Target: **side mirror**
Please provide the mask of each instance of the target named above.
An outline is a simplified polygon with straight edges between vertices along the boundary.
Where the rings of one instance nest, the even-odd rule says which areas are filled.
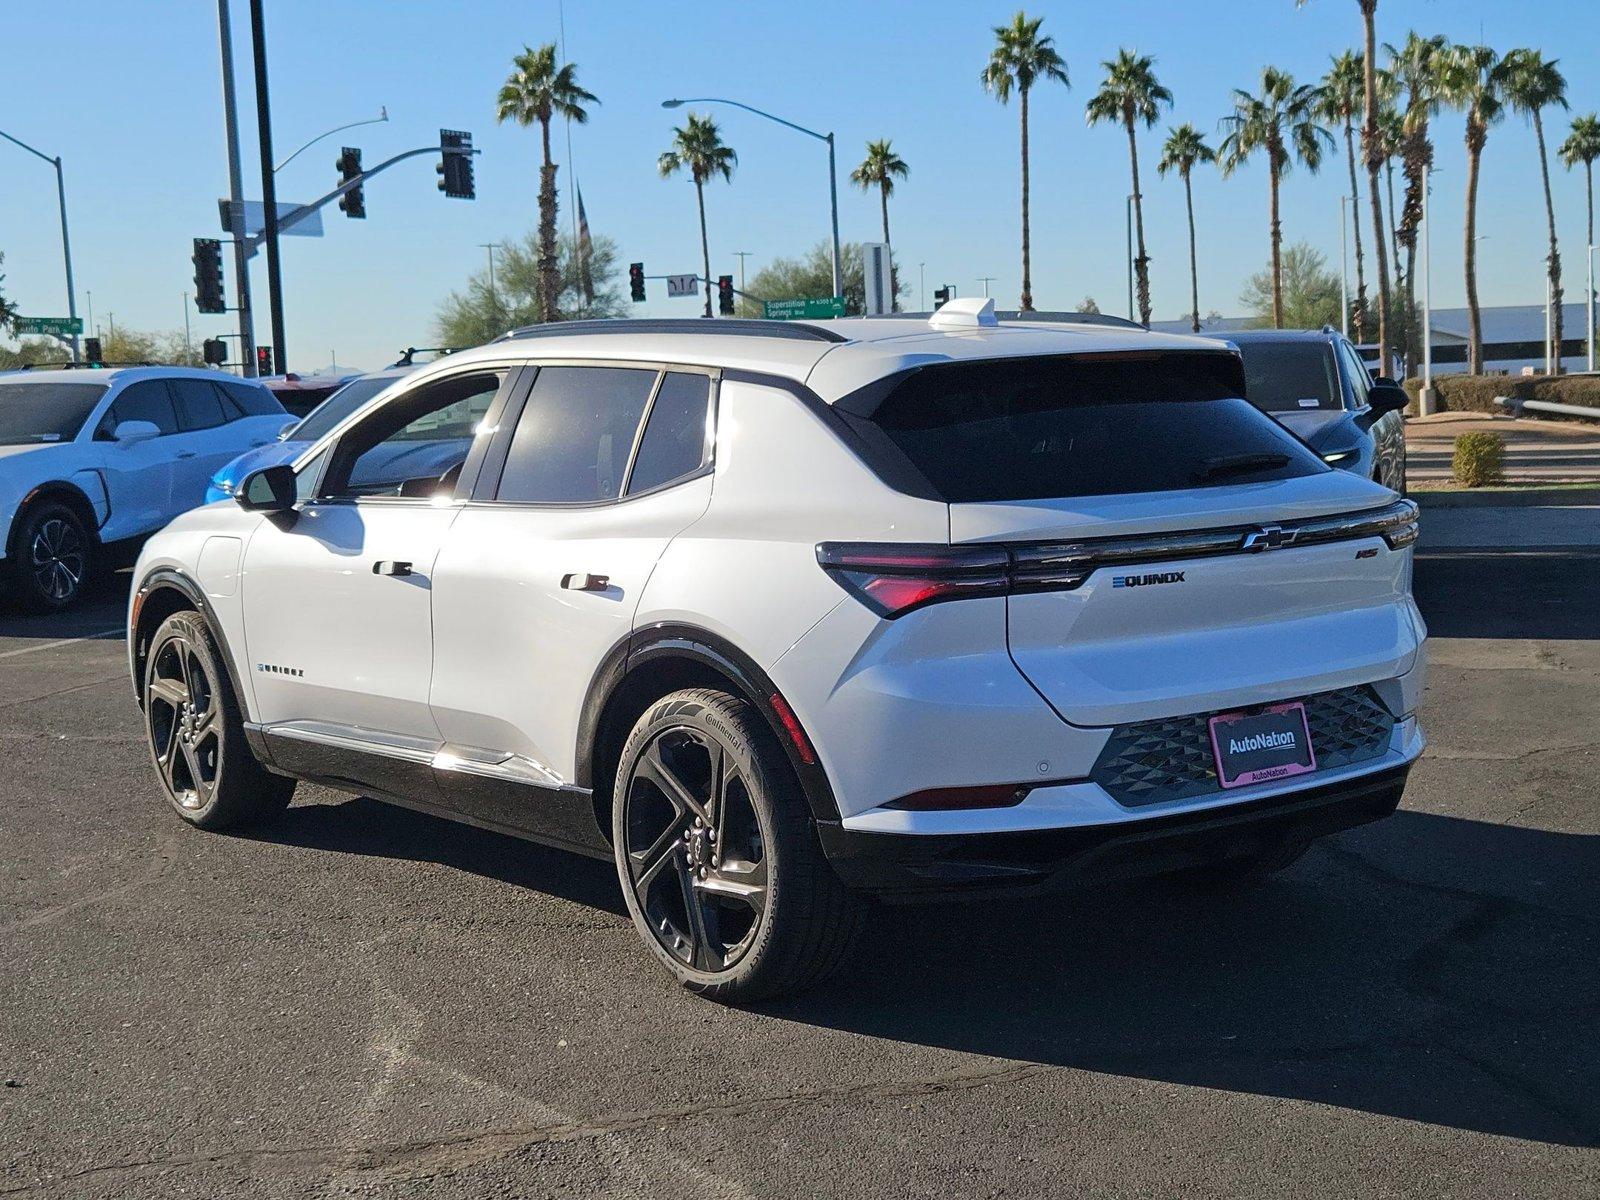
[[[278,464],[252,472],[242,480],[235,494],[235,501],[245,510],[275,513],[292,511],[296,502],[296,477],[293,468],[286,464]]]
[[[281,442],[287,440],[300,423],[299,419],[291,419],[284,424],[276,436],[276,440]]]
[[[113,430],[113,441],[124,444],[134,444],[150,440],[161,436],[161,430],[155,423],[143,420],[125,420],[118,423]]]
[[[1403,387],[1391,379],[1380,377],[1368,393],[1368,401],[1375,417],[1380,417],[1392,412],[1403,411],[1410,402],[1410,397]]]

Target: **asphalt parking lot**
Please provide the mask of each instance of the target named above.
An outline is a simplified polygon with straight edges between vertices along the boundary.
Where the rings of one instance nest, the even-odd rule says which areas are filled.
[[[0,1194],[55,1197],[428,1196],[1592,1196],[1600,1192],[1600,731],[1600,552],[1580,548],[1495,554],[1456,548],[1419,556],[1416,590],[1435,637],[1425,719],[1432,743],[1395,818],[1328,840],[1278,880],[1249,895],[1213,896],[1154,885],[1040,901],[877,912],[850,971],[822,990],[756,1013],[719,1008],[675,990],[637,942],[609,867],[363,800],[305,787],[282,825],[257,837],[212,836],[182,827],[157,800],[125,671],[118,586],[68,619],[0,619]]]

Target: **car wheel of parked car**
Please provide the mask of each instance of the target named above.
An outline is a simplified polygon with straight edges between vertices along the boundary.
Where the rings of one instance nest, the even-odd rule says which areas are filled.
[[[613,804],[614,852],[626,902],[638,930],[658,958],[685,987],[712,999],[742,1002],[797,990],[820,980],[844,958],[860,922],[861,902],[846,891],[823,858],[796,780],[771,734],[746,702],[718,690],[677,691],[654,704],[637,722],[621,753]]]
[[[245,740],[238,705],[205,622],[197,613],[186,611],[171,615],[157,630],[148,653],[144,681],[145,717],[151,755],[169,801],[184,820],[202,828],[220,830],[258,822],[281,813],[292,797],[296,781],[269,772],[255,760]]]
[[[79,599],[93,567],[95,544],[75,509],[64,503],[47,499],[26,509],[15,522],[7,559],[10,589],[19,604],[31,611],[44,613],[64,610]]]

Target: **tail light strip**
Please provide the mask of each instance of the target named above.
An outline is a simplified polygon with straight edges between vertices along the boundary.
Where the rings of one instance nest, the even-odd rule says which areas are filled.
[[[1418,507],[1411,501],[1401,500],[1381,509],[1265,525],[1053,543],[984,543],[955,545],[900,543],[820,543],[816,548],[818,562],[833,578],[880,616],[892,619],[929,604],[956,599],[1076,588],[1100,567],[1159,563],[1381,537],[1392,551],[1413,544],[1418,536]]]

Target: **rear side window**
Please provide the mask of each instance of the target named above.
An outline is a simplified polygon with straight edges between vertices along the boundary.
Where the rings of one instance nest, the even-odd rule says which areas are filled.
[[[634,438],[657,377],[655,369],[550,366],[541,368],[514,432],[496,496],[499,501],[560,504],[590,503],[615,499],[620,495]]]
[[[212,381],[214,386],[220,389],[228,402],[246,416],[282,415],[284,411],[281,404],[263,387],[224,381]]]
[[[706,460],[710,380],[708,376],[668,371],[652,405],[627,488],[629,495],[651,490],[697,472]]]
[[[109,438],[119,423],[127,421],[147,421],[155,424],[163,435],[175,434],[179,429],[171,396],[165,382],[160,380],[146,380],[131,384],[117,395],[100,426],[101,437]]]
[[[206,380],[184,378],[167,380],[167,385],[171,389],[181,428],[190,431],[201,430],[215,427],[233,419],[232,415],[224,412],[221,395]]]
[[[999,360],[928,367],[902,381],[872,412],[865,433],[881,432],[926,478],[947,502],[1010,501],[1162,491],[1303,476],[1328,469],[1307,448],[1241,398],[1236,363],[1226,354],[1169,352]]]

